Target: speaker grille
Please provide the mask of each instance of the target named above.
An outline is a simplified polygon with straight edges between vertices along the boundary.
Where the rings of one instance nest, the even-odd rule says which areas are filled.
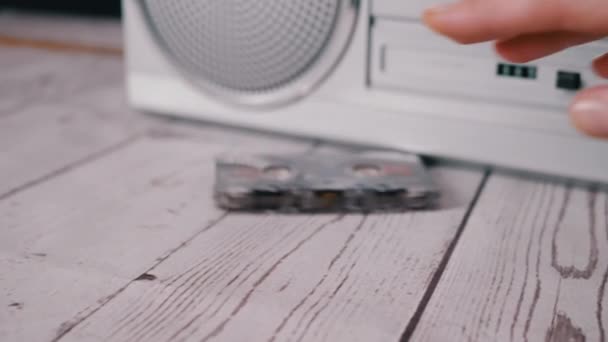
[[[142,0],[150,24],[165,49],[187,74],[218,88],[237,93],[248,94],[269,93],[285,87],[302,77],[318,64],[327,50],[327,44],[343,44],[349,35],[336,36],[340,20],[352,20],[348,25],[352,30],[355,16],[344,18],[345,1],[337,0]]]

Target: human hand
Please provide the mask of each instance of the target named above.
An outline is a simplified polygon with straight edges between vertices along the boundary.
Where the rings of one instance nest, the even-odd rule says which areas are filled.
[[[494,40],[497,52],[504,58],[515,63],[523,63],[555,53],[568,48],[586,43],[608,36],[608,2],[604,0],[581,0],[577,1],[559,0],[461,0],[455,3],[436,6],[426,11],[423,18],[427,25],[437,32],[463,44],[470,44]],[[608,138],[608,85],[583,90],[579,93],[570,107],[572,121],[578,129],[594,137]],[[600,76],[608,78],[608,53],[597,58],[593,63],[594,69]]]

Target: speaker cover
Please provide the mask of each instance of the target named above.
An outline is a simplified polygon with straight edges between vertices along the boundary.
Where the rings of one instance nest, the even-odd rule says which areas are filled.
[[[348,44],[356,24],[359,2],[350,0],[158,0],[140,0],[150,28],[166,54],[186,77],[216,96],[231,103],[265,107],[287,103],[304,96],[315,88],[335,67]]]

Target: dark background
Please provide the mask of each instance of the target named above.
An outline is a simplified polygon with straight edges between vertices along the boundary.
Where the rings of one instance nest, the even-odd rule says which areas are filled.
[[[0,10],[5,9],[9,9],[40,12],[45,12],[86,15],[88,16],[119,17],[121,12],[121,4],[120,0],[0,0]]]

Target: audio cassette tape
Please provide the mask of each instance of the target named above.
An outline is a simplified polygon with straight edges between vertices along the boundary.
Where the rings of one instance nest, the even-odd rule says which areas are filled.
[[[332,211],[355,212],[398,211],[433,208],[439,197],[439,191],[419,157],[415,155],[385,151],[362,151],[357,153],[308,153],[292,155],[268,154],[251,155],[233,154],[219,156],[216,163],[215,201],[222,209],[245,211],[270,210],[286,212],[323,212]]]

